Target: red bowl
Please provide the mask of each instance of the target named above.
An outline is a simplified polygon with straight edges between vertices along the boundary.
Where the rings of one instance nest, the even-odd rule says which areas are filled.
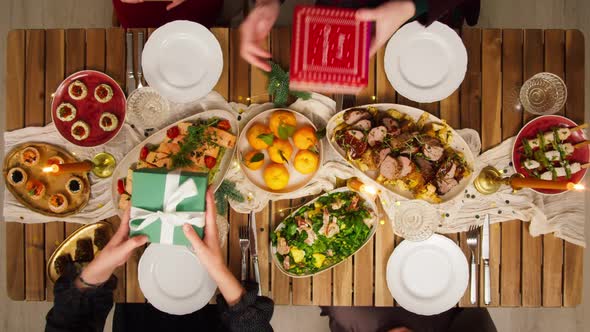
[[[125,120],[126,106],[126,101],[125,96],[120,86],[109,76],[101,72],[90,70],[84,70],[72,74],[63,81],[55,92],[51,107],[51,113],[54,125],[62,137],[73,144],[84,147],[92,147],[104,144],[114,138],[119,132]],[[78,110],[74,120],[67,122],[60,120],[57,116],[56,111],[59,105],[65,102],[70,103]],[[75,139],[71,134],[71,127],[77,120],[81,120],[87,123],[90,129],[89,137],[80,141]],[[85,98],[81,100],[75,100],[70,97],[68,91],[69,84],[77,80],[83,82],[86,86],[88,90]],[[104,83],[112,87],[113,93],[112,99],[106,103],[101,103],[96,100],[94,96],[94,91],[97,86]],[[99,124],[100,117],[104,112],[109,112],[114,114],[118,119],[118,125],[115,130],[108,132],[103,130]]]
[[[522,143],[522,138],[535,138],[538,132],[545,132],[555,127],[565,127],[572,128],[578,126],[575,122],[565,117],[557,115],[544,115],[536,118],[526,124],[520,131],[516,137],[513,147],[512,154],[512,158],[513,166],[516,172],[528,178],[529,176],[522,164],[525,159]],[[590,162],[590,152],[589,145],[575,150],[573,154],[567,159],[571,162],[578,162],[582,164]],[[572,133],[569,138],[565,141],[572,144],[583,142],[586,138],[582,129]],[[581,182],[588,169],[582,169],[581,171],[572,175],[569,181],[575,183]],[[537,192],[544,194],[558,194],[566,191],[560,190],[532,189]],[[557,178],[558,181],[567,181],[566,176]]]

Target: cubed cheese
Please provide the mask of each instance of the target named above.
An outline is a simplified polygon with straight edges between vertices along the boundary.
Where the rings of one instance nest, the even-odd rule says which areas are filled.
[[[192,127],[192,123],[188,122],[182,122],[178,124],[178,127],[181,135],[187,135],[188,133],[188,129],[191,125]]]
[[[156,165],[157,161],[160,159],[164,159],[168,157],[168,155],[163,153],[157,152],[149,152],[146,158],[146,162]]]
[[[148,163],[145,161],[139,160],[136,167],[137,169],[150,168],[156,168],[156,166],[152,164]]]
[[[125,185],[125,189],[127,193],[132,193],[132,187],[133,181],[132,183],[133,175],[133,171],[132,169],[128,169],[127,174]]]
[[[128,208],[131,201],[131,197],[128,194],[124,193],[120,196],[118,207],[119,205],[119,209],[125,210]]]

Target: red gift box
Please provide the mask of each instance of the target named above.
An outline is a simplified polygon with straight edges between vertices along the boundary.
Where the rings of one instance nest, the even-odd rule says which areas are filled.
[[[356,21],[355,16],[356,10],[325,7],[303,6],[297,6],[294,13],[290,77],[290,90],[303,90],[328,93],[356,94],[368,85],[369,49],[371,37],[371,30],[369,22]]]

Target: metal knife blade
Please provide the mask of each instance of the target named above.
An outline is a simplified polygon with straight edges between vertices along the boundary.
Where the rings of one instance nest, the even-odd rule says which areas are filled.
[[[128,97],[136,88],[136,83],[133,68],[133,36],[131,32],[127,32],[126,35],[126,91]]]
[[[481,255],[483,260],[489,259],[490,257],[489,240],[489,228],[490,226],[489,215],[486,214],[484,221],[484,223],[482,229],[482,251]]]
[[[144,33],[139,31],[138,36],[138,41],[137,62],[137,87],[138,89],[143,87],[142,78],[143,80],[142,61],[142,56],[144,41]]]
[[[250,240],[250,255],[253,256],[257,256],[257,242],[256,225],[255,214],[254,212],[250,212],[249,217],[249,224],[250,230],[249,234]]]

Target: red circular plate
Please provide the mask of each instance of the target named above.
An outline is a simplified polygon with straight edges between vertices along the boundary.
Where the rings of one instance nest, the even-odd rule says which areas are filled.
[[[528,123],[521,129],[516,138],[513,146],[512,155],[512,160],[515,171],[528,178],[529,177],[522,164],[525,158],[522,143],[522,138],[535,138],[538,132],[545,132],[555,127],[565,127],[572,128],[578,125],[571,120],[562,116],[554,115],[544,115],[536,118]],[[590,162],[590,154],[589,145],[575,150],[573,154],[567,159],[571,162],[577,162],[584,164]],[[572,134],[565,142],[574,144],[587,140],[582,130],[578,130]],[[572,175],[570,181],[574,183],[578,183],[582,180],[586,173],[587,169],[582,169],[581,171]],[[564,192],[564,190],[555,190],[533,189],[536,192],[544,194],[558,194]],[[566,177],[558,177],[558,180],[565,181]]]
[[[63,138],[76,145],[84,147],[92,147],[107,143],[118,134],[125,120],[126,99],[122,90],[118,84],[109,76],[101,72],[89,70],[84,70],[73,74],[66,78],[60,85],[54,95],[51,110],[52,119],[56,128]],[[64,122],[57,117],[56,112],[59,105],[64,102],[72,104],[76,108],[77,112],[75,119],[68,122]],[[90,134],[88,138],[80,141],[75,139],[71,134],[71,127],[77,120],[81,120],[87,123],[90,129]],[[118,125],[116,129],[109,132],[102,130],[99,124],[99,120],[103,112],[109,112],[114,114],[118,119]],[[87,94],[85,98],[81,100],[75,100],[69,96],[68,89],[69,85],[76,80],[83,82],[87,88]],[[101,103],[96,100],[94,96],[94,91],[97,86],[104,83],[109,85],[113,91],[113,96],[111,100],[106,103]]]

